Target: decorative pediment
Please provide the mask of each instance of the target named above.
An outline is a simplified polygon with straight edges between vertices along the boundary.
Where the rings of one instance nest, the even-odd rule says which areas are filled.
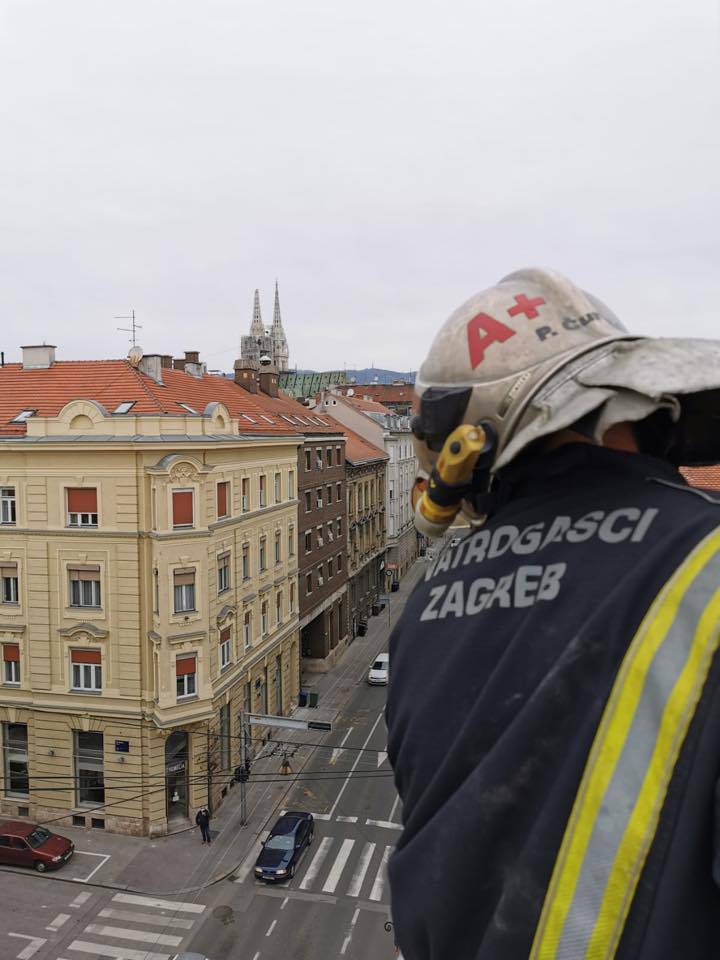
[[[12,623],[0,623],[0,638],[4,634],[20,635],[26,631],[26,624]]]
[[[149,474],[167,476],[174,482],[180,481],[184,482],[197,480],[199,476],[212,472],[213,467],[203,463],[194,457],[186,454],[167,454],[158,463],[145,469]]]
[[[86,622],[81,622],[65,628],[58,629],[59,635],[63,636],[70,637],[75,641],[84,642],[106,638],[110,634],[108,630],[98,627],[94,624]]]
[[[237,610],[237,606],[233,604],[226,604],[220,610],[216,618],[218,626],[224,621],[236,614]]]

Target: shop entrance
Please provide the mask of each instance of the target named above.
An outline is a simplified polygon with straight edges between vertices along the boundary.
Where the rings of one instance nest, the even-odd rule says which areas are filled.
[[[184,731],[174,731],[168,738],[165,745],[166,806],[168,823],[187,819],[188,815],[188,734]]]

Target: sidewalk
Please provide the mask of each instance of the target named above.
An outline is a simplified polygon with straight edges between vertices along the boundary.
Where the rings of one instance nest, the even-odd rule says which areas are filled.
[[[70,881],[142,894],[168,896],[194,893],[231,874],[249,853],[256,840],[282,805],[295,781],[294,775],[273,783],[253,782],[253,775],[264,774],[280,778],[280,757],[271,754],[274,745],[271,739],[253,761],[251,779],[247,786],[247,826],[240,825],[240,787],[236,784],[211,820],[212,844],[204,847],[197,829],[191,828],[160,838],[139,838],[63,827],[59,832],[73,840],[79,853],[68,865],[55,873],[43,874],[48,879]],[[407,572],[398,592],[390,594],[390,604],[376,617],[370,618],[367,635],[354,639],[334,668],[324,674],[310,674],[303,680],[302,689],[318,694],[318,708],[295,708],[292,718],[334,721],[354,688],[364,681],[369,666],[379,651],[386,650],[390,632],[415,584],[425,571],[425,564],[420,560]],[[322,743],[336,743],[337,734],[277,729],[273,734],[277,740]],[[313,753],[314,747],[299,747],[293,759],[293,773],[298,774]]]

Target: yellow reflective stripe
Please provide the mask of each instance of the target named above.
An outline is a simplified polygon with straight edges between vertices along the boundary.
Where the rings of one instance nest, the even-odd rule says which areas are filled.
[[[704,685],[713,655],[718,645],[718,623],[720,616],[720,588],[701,615],[688,660],[666,705],[652,758],[628,826],[613,864],[600,911],[585,958],[610,958],[615,953],[641,872],[653,839],[671,776]]]
[[[647,612],[626,653],[598,728],[555,865],[531,951],[530,960],[552,960],[556,955],[566,918],[571,906],[587,848],[603,798],[614,772],[634,719],[636,710],[653,658],[672,624],[679,605],[686,591],[699,572],[720,547],[720,532],[714,532],[693,551],[664,587]],[[620,870],[613,873],[613,884],[619,883]],[[684,671],[690,669],[690,658]]]

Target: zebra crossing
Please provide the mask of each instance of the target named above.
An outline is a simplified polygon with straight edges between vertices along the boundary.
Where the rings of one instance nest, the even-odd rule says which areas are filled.
[[[290,890],[294,889],[307,893],[326,894],[379,902],[388,902],[387,865],[394,846],[362,839],[324,836],[315,847],[307,848],[297,868],[294,879],[282,885]],[[245,860],[235,875],[234,883],[244,883],[249,879],[254,881],[254,864],[260,848],[258,844]]]
[[[207,908],[203,904],[188,902],[179,902],[141,895],[118,893],[95,916],[94,921],[86,925],[82,933],[62,950],[66,956],[58,960],[130,960],[170,960],[179,950],[181,945]]]

